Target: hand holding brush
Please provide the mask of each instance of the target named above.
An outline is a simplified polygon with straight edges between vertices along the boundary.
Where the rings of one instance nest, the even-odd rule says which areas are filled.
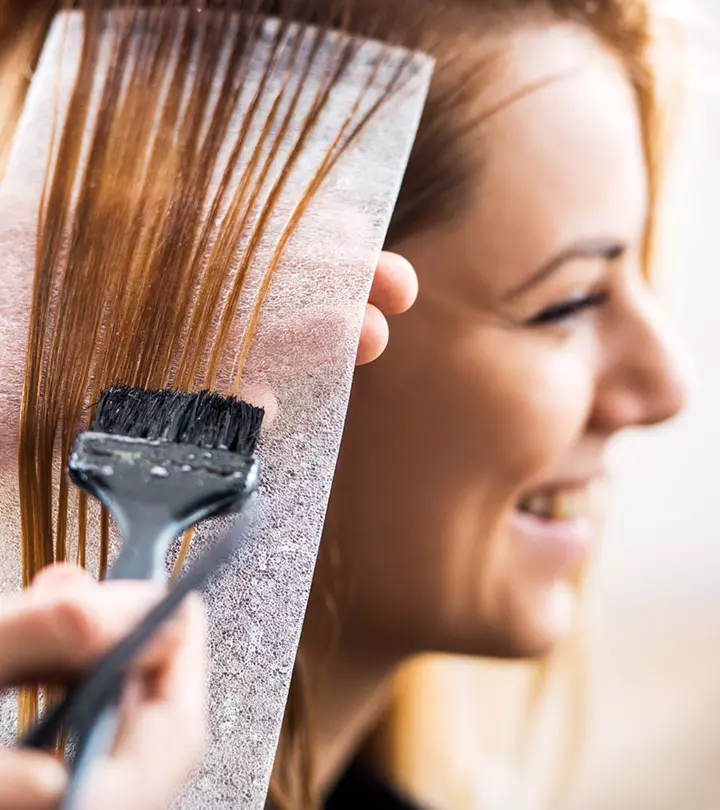
[[[206,660],[204,615],[199,599],[186,599],[181,612],[150,642],[129,668],[120,710],[120,733],[113,749],[93,762],[79,807],[83,810],[102,807],[106,810],[153,810],[167,806],[191,771],[199,764],[204,742],[206,699]],[[67,684],[86,672],[88,667],[129,632],[160,600],[164,592],[151,583],[117,581],[98,584],[78,568],[56,565],[39,574],[29,591],[4,597],[0,603],[0,685],[4,687],[30,682]],[[0,810],[55,810],[65,792],[69,778],[65,765],[52,754],[29,748],[0,749]]]
[[[67,468],[73,482],[96,497],[111,513],[123,538],[119,554],[109,573],[109,580],[152,580],[161,585],[166,581],[166,556],[172,539],[208,517],[241,512],[252,502],[259,480],[259,463],[253,456],[264,414],[261,408],[207,391],[193,394],[169,390],[150,390],[118,386],[106,389],[97,404],[90,429],[77,436]],[[69,693],[58,707],[53,707],[23,741],[24,747],[50,747],[63,727],[72,733],[72,755],[69,761],[70,779],[60,807],[64,810],[79,810],[99,759],[105,758],[122,735],[120,701],[127,688],[126,669],[143,645],[190,591],[196,589],[233,551],[240,537],[236,528],[210,548],[128,638],[95,666],[84,684]]]
[[[192,394],[113,387],[102,395],[91,430],[79,437],[69,466],[72,479],[97,497],[113,512],[126,541],[110,578],[163,578],[165,550],[173,535],[205,516],[242,509],[257,484],[257,465],[252,456],[262,417],[261,410],[207,392]],[[120,725],[113,750],[106,750],[112,736],[99,730],[93,712],[102,713],[102,702],[84,706],[85,759],[91,766],[83,776],[81,796],[76,770],[71,770],[73,790],[68,794],[68,773],[59,761],[29,747],[47,747],[57,727],[52,711],[24,742],[26,747],[9,751],[2,762],[9,777],[3,780],[5,795],[0,791],[0,808],[56,807],[60,795],[75,808],[93,807],[91,796],[103,794],[103,808],[112,800],[121,808],[163,807],[192,766],[193,743],[205,723],[201,713],[185,734],[173,734],[157,749],[171,754],[173,740],[183,742],[183,755],[162,757],[167,767],[174,764],[167,778],[153,769],[150,804],[126,791],[129,784],[140,793],[149,789],[129,754],[122,753],[128,742],[127,695],[119,717]],[[387,325],[383,316],[406,308],[412,302],[417,288],[413,270],[401,258],[385,254],[378,269],[358,354],[358,363],[370,361],[385,348]],[[151,738],[136,737],[133,752],[143,751],[146,766],[158,759],[151,746],[162,737],[162,716],[155,695],[150,702],[160,725]],[[66,656],[82,656],[83,646],[61,645],[59,659],[48,664],[67,675],[80,667],[69,664]],[[79,577],[69,568],[40,576],[40,583]],[[125,694],[149,693],[136,675],[125,681]],[[52,674],[41,668],[23,670],[22,677],[52,682]],[[102,586],[118,590],[143,588],[138,583],[115,583]],[[129,622],[138,613],[117,608],[117,617]],[[44,622],[51,628],[59,620],[49,608]],[[115,704],[104,680],[106,712]],[[172,677],[169,685],[185,682],[184,690],[192,689],[185,676]],[[204,693],[202,677],[189,705]],[[116,667],[114,671],[116,689],[125,673]],[[69,703],[67,698],[59,708],[67,717]],[[126,665],[132,656],[126,653],[118,659]],[[205,575],[213,563],[205,557]],[[26,637],[30,650],[37,639]],[[194,662],[205,660],[195,650]],[[86,695],[80,688],[74,696],[82,698]],[[159,669],[153,675],[167,679]],[[214,550],[222,557],[223,547]],[[80,576],[86,587],[90,580]],[[182,713],[174,721],[182,723]]]

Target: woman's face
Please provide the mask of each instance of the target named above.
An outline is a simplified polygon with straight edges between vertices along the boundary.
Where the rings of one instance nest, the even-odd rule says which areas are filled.
[[[619,63],[580,28],[556,24],[515,33],[495,81],[478,96],[479,109],[500,106],[476,136],[483,164],[472,203],[454,223],[421,233],[393,247],[413,261],[420,278],[420,297],[413,311],[392,324],[390,346],[381,361],[358,372],[329,518],[343,571],[342,624],[353,643],[408,652],[430,650],[508,656],[540,655],[571,627],[575,578],[592,542],[591,493],[603,480],[605,455],[610,439],[624,427],[655,424],[674,416],[683,405],[683,386],[664,324],[642,275],[641,252],[648,210],[647,183],[639,122],[633,94]],[[539,82],[542,86],[505,107],[500,102]]]

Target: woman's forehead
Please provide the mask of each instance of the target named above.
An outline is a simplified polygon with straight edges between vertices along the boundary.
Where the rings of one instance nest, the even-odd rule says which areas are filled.
[[[518,254],[518,265],[538,263],[538,253],[551,252],[563,241],[610,235],[629,241],[640,239],[647,217],[647,172],[636,97],[620,62],[581,29],[558,26],[522,35],[511,48],[494,81],[495,100],[514,95],[514,100],[484,120],[477,139],[478,163],[482,166],[473,201],[465,217],[467,234],[484,254],[511,250]],[[531,91],[518,96],[522,88],[535,85]]]

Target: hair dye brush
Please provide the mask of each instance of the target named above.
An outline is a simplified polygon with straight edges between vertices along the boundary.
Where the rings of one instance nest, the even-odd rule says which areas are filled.
[[[265,411],[233,398],[205,391],[198,394],[119,387],[107,388],[99,400],[90,430],[77,436],[68,466],[71,480],[97,498],[114,517],[123,539],[120,555],[109,573],[109,579],[152,579],[162,582],[166,579],[165,558],[171,541],[179,534],[207,517],[241,511],[258,487],[259,464],[253,455]],[[113,741],[117,726],[117,704],[123,687],[120,680],[95,718],[79,736],[71,765],[72,779],[62,807],[66,810],[75,805],[88,764],[94,756],[106,753]]]
[[[91,428],[77,437],[68,465],[70,477],[74,483],[96,497],[109,511],[117,523],[123,539],[121,552],[109,575],[110,579],[165,579],[165,556],[172,538],[202,520],[218,514],[239,511],[257,487],[259,466],[253,456],[264,414],[263,410],[231,397],[226,398],[206,391],[198,394],[119,387],[111,387],[104,392],[97,405]]]

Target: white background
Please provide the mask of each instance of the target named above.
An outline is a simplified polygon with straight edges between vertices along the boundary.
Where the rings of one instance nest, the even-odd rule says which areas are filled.
[[[590,714],[585,762],[578,788],[567,806],[570,810],[718,810],[720,806],[720,33],[720,14],[714,19],[691,17],[688,41],[690,80],[666,201],[662,294],[694,363],[694,383],[688,411],[673,426],[624,438],[612,456],[613,493],[611,515],[594,582],[594,615],[590,636]],[[683,15],[690,11],[689,0],[674,4]]]

